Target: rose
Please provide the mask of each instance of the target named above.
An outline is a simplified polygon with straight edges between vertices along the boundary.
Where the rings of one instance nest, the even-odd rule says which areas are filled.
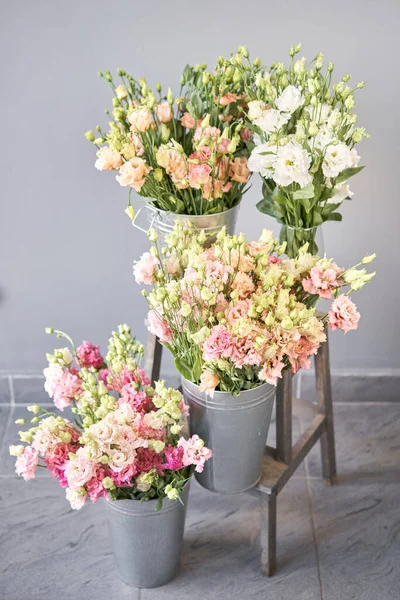
[[[121,186],[130,186],[139,193],[145,181],[145,177],[153,169],[147,165],[144,160],[138,157],[134,157],[122,165],[119,171],[119,176],[115,177]]]

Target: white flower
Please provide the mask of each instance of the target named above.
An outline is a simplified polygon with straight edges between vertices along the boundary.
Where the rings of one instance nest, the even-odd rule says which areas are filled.
[[[323,103],[324,104],[319,104],[315,107],[311,106],[312,105],[307,106],[304,110],[309,113],[311,120],[320,125],[326,122],[330,114],[332,109],[330,105]]]
[[[282,112],[286,112],[291,114],[301,106],[304,102],[304,98],[301,93],[300,89],[290,84],[280,95],[275,101],[276,107]]]
[[[248,116],[251,122],[252,121],[261,117],[262,113],[265,109],[265,103],[259,100],[255,100],[248,103]]]
[[[268,142],[255,147],[252,152],[248,160],[247,166],[251,171],[259,173],[264,177],[271,178],[276,157],[276,152],[273,147],[270,146]],[[269,154],[262,154],[267,153]]]
[[[331,144],[327,146],[322,167],[323,173],[326,177],[337,177],[343,170],[352,166],[354,160],[348,146],[343,143],[339,143],[335,144]]]
[[[328,203],[332,204],[341,203],[347,198],[351,198],[354,194],[350,189],[348,184],[347,182],[343,182],[334,187],[334,196],[329,199]]]
[[[52,398],[57,387],[60,380],[63,376],[64,371],[61,365],[57,363],[52,363],[48,367],[44,369],[43,373],[45,377],[45,382],[44,386],[45,390],[49,395]]]
[[[281,113],[274,109],[267,109],[262,112],[261,116],[254,121],[254,122],[260,129],[266,133],[272,133],[280,130],[289,120],[289,116]]]
[[[83,487],[81,490],[75,490],[68,488],[66,490],[66,498],[70,503],[72,509],[77,510],[81,508],[85,504],[87,495]]]
[[[359,163],[360,159],[360,157],[358,154],[357,150],[354,148],[350,150],[351,159],[351,163],[350,167],[357,167]]]
[[[307,152],[301,145],[291,140],[289,143],[278,148],[273,179],[278,185],[285,186],[289,185],[294,182],[298,183],[303,188],[312,181],[312,177],[308,171],[311,161],[311,159]]]
[[[73,357],[68,347],[65,348],[57,350],[58,357],[58,361],[61,366],[70,366],[73,361]]]
[[[337,128],[340,124],[342,121],[342,114],[338,109],[334,109],[329,116],[326,124],[328,128],[332,130]]]
[[[330,144],[335,140],[334,136],[331,130],[324,124],[320,129],[318,133],[315,138],[315,142],[314,143],[316,148],[318,148],[322,150],[326,148]],[[313,142],[310,139],[309,144],[312,147]]]

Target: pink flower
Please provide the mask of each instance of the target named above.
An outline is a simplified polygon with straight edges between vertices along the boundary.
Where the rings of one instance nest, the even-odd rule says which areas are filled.
[[[340,329],[346,333],[351,330],[357,330],[360,315],[357,311],[356,305],[345,295],[341,295],[333,301],[331,308],[328,314],[329,328],[333,330]]]
[[[165,320],[161,320],[160,318],[154,310],[150,310],[147,316],[148,324],[148,328],[151,333],[159,338],[161,343],[169,343],[172,339],[172,332],[167,321]]]
[[[226,309],[225,314],[226,319],[229,324],[232,325],[239,319],[243,318],[247,318],[249,310],[253,304],[252,300],[249,299],[239,300],[235,305]]]
[[[221,357],[225,358],[229,358],[232,352],[233,340],[231,335],[225,326],[221,325],[217,325],[212,330],[210,337],[206,339],[203,345],[203,356],[206,361],[214,361]]]
[[[343,269],[339,269],[333,262],[332,265],[326,269],[319,266],[312,267],[310,274],[310,278],[304,279],[302,283],[304,290],[312,294],[317,294],[322,298],[330,300],[333,291],[337,288],[341,286],[342,282],[339,277],[343,273]]]
[[[141,157],[144,153],[144,149],[141,141],[139,137],[134,133],[132,133],[132,141],[135,147],[135,155],[139,157]]]
[[[97,154],[97,159],[95,163],[95,168],[99,170],[112,170],[119,169],[122,164],[122,158],[119,152],[109,147],[102,147]]]
[[[118,402],[119,404],[125,402],[129,403],[132,408],[136,411],[141,413],[145,413],[155,409],[154,405],[151,398],[147,396],[144,391],[137,391],[133,385],[130,383],[124,385],[121,391],[121,397]]]
[[[241,183],[246,183],[248,180],[251,173],[247,166],[247,157],[238,157],[230,162],[230,176],[232,180]]]
[[[157,117],[161,124],[162,123],[167,123],[172,120],[173,116],[172,110],[170,105],[168,101],[163,101],[157,105],[156,109]]]
[[[68,482],[65,473],[65,469],[69,461],[68,452],[75,453],[76,451],[76,446],[69,444],[58,443],[52,450],[51,454],[48,452],[44,458],[44,461],[52,476],[58,479],[60,486],[64,488],[68,487]]]
[[[109,496],[102,484],[103,479],[107,476],[103,468],[99,468],[97,471],[95,476],[87,483],[85,487],[87,491],[89,497],[92,502],[96,503],[99,498]]]
[[[87,368],[93,367],[96,369],[100,369],[104,363],[104,359],[101,355],[99,345],[94,345],[89,341],[83,341],[81,345],[77,349],[76,353],[78,358],[79,366]]]
[[[245,142],[250,141],[250,140],[252,137],[253,133],[250,129],[246,128],[242,128],[240,131],[240,138]]]
[[[211,141],[216,142],[219,138],[221,136],[221,132],[219,128],[210,126],[206,127],[204,131],[200,125],[196,130],[195,134],[193,138],[194,141],[198,141],[202,139],[210,139]]]
[[[238,291],[239,297],[243,298],[253,293],[255,289],[255,286],[251,277],[247,274],[240,271],[236,274],[232,287]]]
[[[284,363],[276,359],[273,360],[265,364],[259,374],[259,379],[267,382],[272,385],[277,385],[277,378],[282,378],[282,371],[285,366]]]
[[[85,504],[87,497],[85,490],[74,490],[67,487],[66,494],[66,498],[70,503],[72,510],[79,510]]]
[[[18,475],[20,475],[27,481],[35,477],[35,470],[38,464],[38,451],[34,449],[30,446],[26,446],[22,455],[19,456],[16,461],[15,470]]]
[[[200,146],[197,151],[191,154],[188,159],[191,163],[197,164],[202,163],[200,164],[205,163],[210,159],[211,155],[211,151],[209,147],[207,146]]]
[[[217,147],[217,152],[221,154],[224,154],[228,152],[228,146],[231,140],[229,138],[225,138],[221,140]]]
[[[182,459],[184,466],[195,465],[195,470],[200,473],[203,471],[205,462],[212,457],[212,451],[204,445],[204,441],[200,439],[198,435],[194,435],[187,440],[180,438],[177,446],[183,448],[183,455]]]
[[[153,169],[147,165],[144,160],[138,157],[134,157],[123,164],[119,171],[119,176],[115,177],[121,186],[129,186],[139,193],[145,181],[145,177]]]
[[[77,400],[83,391],[81,378],[72,371],[64,371],[63,375],[59,381],[54,392],[53,400],[57,408],[62,411],[74,401]]]
[[[189,167],[189,183],[191,187],[195,189],[199,189],[207,183],[209,179],[211,172],[211,167],[207,164],[195,164],[191,163]]]
[[[185,112],[181,118],[180,119],[182,126],[188,129],[192,129],[195,127],[196,123],[195,119],[192,116],[189,112]]]
[[[163,465],[163,468],[166,469],[176,471],[181,470],[185,466],[183,463],[183,448],[177,447],[179,448],[175,448],[171,445],[167,445],[164,449],[163,453],[166,461]]]
[[[212,398],[214,394],[215,389],[219,383],[219,379],[215,374],[208,370],[204,370],[200,378],[200,382],[199,390]]]
[[[219,104],[222,106],[228,106],[229,104],[237,101],[238,97],[236,94],[229,92],[223,96],[219,98]]]
[[[134,263],[133,270],[135,281],[140,284],[152,285],[154,282],[154,274],[155,274],[157,265],[161,262],[158,259],[148,252],[146,252],[141,256],[140,260]]]

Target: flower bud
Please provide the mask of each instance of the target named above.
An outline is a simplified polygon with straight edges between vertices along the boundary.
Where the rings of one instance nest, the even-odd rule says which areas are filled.
[[[202,82],[205,86],[206,85],[209,83],[210,79],[210,73],[206,71],[206,72],[203,73],[202,78]]]
[[[161,127],[161,138],[164,143],[168,142],[169,138],[170,140],[170,135],[171,133],[169,128],[167,125],[163,123]]]
[[[120,103],[118,98],[116,97],[115,96],[112,100],[113,106],[116,108],[120,106]]]
[[[32,442],[33,440],[33,436],[31,432],[29,431],[19,431],[18,433],[21,440],[22,441],[28,443]]]
[[[92,130],[89,130],[85,132],[85,136],[88,141],[93,142],[94,142],[95,138],[94,134]]]
[[[22,445],[10,445],[9,448],[9,454],[12,456],[16,457],[21,456],[24,452],[25,447]]]
[[[347,82],[351,79],[351,75],[349,74],[347,74],[343,76],[342,80],[343,82]]]
[[[373,255],[369,255],[365,256],[361,262],[363,263],[361,264],[370,264],[376,257],[376,253],[371,254]]]
[[[40,410],[40,406],[36,405],[31,405],[27,407],[27,409],[29,412],[33,412],[35,414],[39,413],[41,409]]]
[[[329,62],[327,66],[327,70],[328,72],[332,72],[334,69],[334,64],[333,62]]]
[[[316,122],[312,121],[309,126],[309,130],[308,131],[310,136],[314,137],[318,134],[319,130],[318,126],[317,126]]]
[[[156,229],[153,228],[149,230],[147,235],[148,235],[149,240],[154,243],[159,239],[158,233],[157,233]]]
[[[156,181],[161,182],[163,177],[163,172],[161,168],[156,168],[154,171],[153,176]]]
[[[256,57],[253,62],[253,65],[257,68],[259,68],[260,67],[262,63],[260,58],[258,57]]]
[[[125,213],[129,216],[132,221],[134,220],[135,214],[134,208],[130,205],[125,209]]]
[[[110,490],[115,489],[116,486],[115,485],[111,477],[105,477],[102,481],[102,485],[104,488],[105,489]]]
[[[167,96],[167,101],[168,101],[170,105],[172,105],[174,101],[174,97],[171,89],[169,86]]]
[[[156,91],[160,93],[162,88],[161,84],[160,82],[156,82]]]

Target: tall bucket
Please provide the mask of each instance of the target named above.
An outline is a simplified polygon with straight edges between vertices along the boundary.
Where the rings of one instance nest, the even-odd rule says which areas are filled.
[[[200,391],[198,386],[182,377],[182,389],[185,400],[190,409],[189,425],[190,435],[198,434],[213,453],[212,458],[206,462],[202,473],[195,473],[196,480],[208,490],[221,493],[231,494],[243,492],[255,486],[260,479],[267,437],[276,390],[275,386],[265,383],[253,389],[241,392],[237,397],[225,392],[214,392],[213,399]]]
[[[189,483],[187,483],[181,495],[183,503],[164,499],[161,511],[155,512],[156,500],[141,502],[137,500],[127,500],[105,501],[106,511],[108,519],[115,561],[119,576],[127,584],[141,588],[153,588],[161,586],[172,580],[179,572],[186,511],[189,489]]]

